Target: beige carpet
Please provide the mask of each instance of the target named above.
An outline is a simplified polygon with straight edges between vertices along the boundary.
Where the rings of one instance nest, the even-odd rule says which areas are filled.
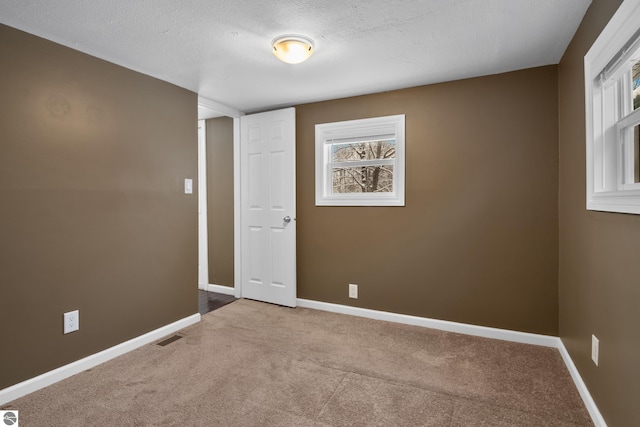
[[[587,412],[557,350],[548,348],[499,341],[300,308],[292,309],[246,300],[239,300],[204,316],[201,322],[181,331],[183,338],[163,347],[149,345],[3,406],[20,411],[20,426],[424,426],[559,426],[592,425]]]

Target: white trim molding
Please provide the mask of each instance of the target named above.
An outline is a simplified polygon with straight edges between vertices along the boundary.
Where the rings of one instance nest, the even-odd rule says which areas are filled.
[[[234,287],[235,291],[234,295],[237,299],[241,297],[241,276],[242,272],[241,261],[241,246],[242,242],[241,235],[241,182],[241,172],[240,131],[241,129],[239,117],[233,117],[233,151],[234,173]]]
[[[395,313],[329,303],[303,299],[298,299],[298,306],[308,308],[368,318],[376,320],[381,320],[410,325],[423,327],[457,333],[501,340],[557,348],[558,337],[545,335],[514,331],[454,322]]]
[[[202,96],[198,96],[198,106],[219,114],[221,116],[226,116],[234,118],[241,117],[244,113],[234,108],[230,107],[225,104],[219,102]]]
[[[177,321],[102,351],[27,380],[4,389],[0,391],[0,405],[3,405],[14,400],[65,379],[86,370],[94,367],[145,345],[153,342],[165,336],[176,332],[200,321],[201,317],[200,314],[195,314]]]
[[[214,292],[227,295],[235,295],[235,288],[233,287],[219,285],[213,284],[208,284],[206,289],[205,290],[209,292]]]
[[[198,272],[198,288],[205,290],[209,281],[208,260],[208,214],[207,181],[207,155],[206,132],[206,120],[199,120],[198,123],[198,263],[199,267]]]
[[[547,347],[558,349],[585,405],[596,427],[608,427],[563,343],[559,337],[501,329],[421,317],[336,304],[304,299],[297,299],[298,307],[307,308],[367,318],[429,328],[475,336]]]
[[[562,341],[559,338],[558,348],[567,368],[590,415],[595,426],[598,427],[608,427],[594,400],[593,399],[579,373],[579,372]]]
[[[634,181],[634,160],[636,155],[633,140],[633,128],[640,123],[640,112],[634,112],[631,86],[631,67],[640,57],[640,0],[625,0],[595,41],[584,58],[585,88],[586,176],[586,210],[640,214],[640,185]]]

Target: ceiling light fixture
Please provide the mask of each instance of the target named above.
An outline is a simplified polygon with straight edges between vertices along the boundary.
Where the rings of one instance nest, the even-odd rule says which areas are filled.
[[[290,35],[284,35],[274,39],[272,43],[274,55],[283,62],[291,64],[297,64],[302,62],[309,58],[313,54],[314,45],[313,41],[307,37]]]

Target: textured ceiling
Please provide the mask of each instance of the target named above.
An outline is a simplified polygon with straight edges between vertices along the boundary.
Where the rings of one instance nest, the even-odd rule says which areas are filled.
[[[592,0],[234,0],[120,0],[98,1],[76,0],[0,0],[0,22],[191,90],[202,96],[243,112],[250,112],[314,101],[364,94],[558,63]],[[297,65],[282,64],[271,53],[270,41],[280,34],[303,34],[315,40],[315,53],[307,62]]]

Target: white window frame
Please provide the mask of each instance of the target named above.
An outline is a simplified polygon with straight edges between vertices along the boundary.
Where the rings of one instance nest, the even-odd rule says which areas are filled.
[[[585,56],[584,61],[585,81],[587,182],[586,209],[592,210],[625,213],[640,214],[640,183],[633,183],[633,168],[634,154],[633,141],[629,142],[629,129],[640,123],[640,108],[634,112],[622,94],[631,94],[629,74],[626,69],[630,67],[628,59],[640,50],[640,40],[637,35],[640,28],[640,0],[625,0]]]
[[[315,125],[316,161],[316,206],[405,206],[405,115],[388,116],[321,124]],[[393,136],[396,142],[396,150],[395,159],[355,162],[354,166],[360,165],[365,166],[372,162],[377,165],[382,162],[392,164],[394,168],[393,173],[393,191],[382,193],[364,193],[332,194],[332,174],[330,148],[332,144],[344,141],[366,141],[380,136],[388,137]]]

